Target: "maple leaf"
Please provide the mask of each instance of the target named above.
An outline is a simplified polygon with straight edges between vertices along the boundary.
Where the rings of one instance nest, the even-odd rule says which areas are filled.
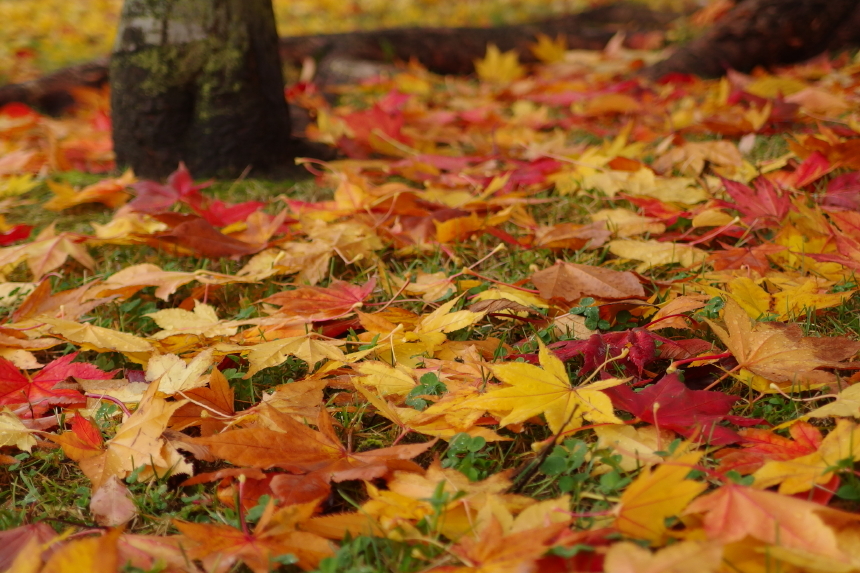
[[[563,262],[559,261],[553,266],[533,274],[531,279],[544,299],[548,300],[558,298],[568,302],[576,301],[585,296],[590,296],[608,300],[644,297],[645,293],[641,284],[633,273],[615,271],[594,266]]]
[[[364,301],[372,292],[376,284],[375,278],[362,285],[357,287],[343,281],[333,281],[329,287],[300,287],[294,290],[277,293],[266,298],[261,301],[281,307],[278,313],[297,315],[316,321],[328,320],[344,316],[361,307]]]
[[[565,36],[560,34],[554,40],[544,34],[537,34],[537,43],[529,46],[529,48],[538,59],[545,63],[553,63],[563,60],[564,54],[567,50],[567,44]]]
[[[790,198],[787,194],[778,192],[775,186],[768,178],[759,177],[754,180],[755,191],[742,183],[724,179],[723,183],[726,191],[736,204],[727,203],[727,206],[735,208],[744,215],[743,221],[752,227],[763,225],[772,225],[779,224],[787,215],[791,206]]]
[[[64,232],[56,234],[53,223],[41,232],[32,242],[0,249],[0,265],[16,265],[25,260],[36,281],[62,266],[70,256],[86,268],[91,270],[95,268],[96,264],[83,245],[86,237],[80,235]]]
[[[252,245],[224,234],[203,218],[192,218],[180,223],[167,232],[154,235],[154,244],[162,249],[179,254],[192,254],[204,257],[217,259],[229,257],[236,257],[257,253],[267,245]]]
[[[11,566],[18,554],[25,550],[36,548],[54,539],[57,535],[55,531],[44,522],[37,522],[32,524],[24,525],[0,531],[0,546],[4,547],[0,555],[0,570],[7,571],[16,571]],[[35,545],[31,545],[31,541],[35,541]]]
[[[615,406],[630,412],[642,420],[661,428],[675,431],[691,440],[700,440],[716,445],[724,445],[737,442],[741,439],[735,431],[717,424],[724,420],[743,425],[751,425],[764,424],[764,420],[727,415],[733,405],[741,397],[728,395],[721,392],[700,390],[690,391],[680,380],[677,374],[671,374],[663,377],[660,381],[635,394],[629,386],[624,385],[608,388],[604,392],[611,397]]]
[[[770,430],[758,429],[741,429],[739,433],[742,439],[741,449],[725,449],[717,451],[713,455],[720,463],[718,470],[722,472],[735,471],[743,475],[752,473],[771,460],[789,460],[816,452],[820,446],[823,438],[820,430],[808,423],[801,421],[796,421],[789,428],[790,438],[786,438]]]
[[[580,427],[586,419],[596,423],[622,423],[614,414],[610,399],[601,391],[624,382],[618,379],[609,379],[581,386],[572,386],[562,362],[540,342],[539,358],[541,367],[523,363],[513,362],[491,366],[492,373],[506,386],[491,389],[485,394],[467,401],[468,407],[485,409],[493,413],[503,414],[499,422],[501,426],[524,422],[534,416],[544,414],[551,431],[555,434]]]
[[[818,368],[838,368],[845,365],[840,362],[852,356],[860,349],[860,344],[845,337],[829,337],[815,338],[802,336],[801,329],[797,324],[759,323],[752,327],[750,318],[736,301],[729,299],[726,303],[723,318],[725,329],[708,320],[708,324],[738,361],[738,367],[760,377],[761,382],[753,378],[750,382],[755,389],[765,392],[771,392],[770,383],[775,383],[781,388],[815,389],[824,386],[837,386],[837,378],[833,373],[824,371]]]
[[[66,388],[55,389],[56,385],[70,377],[104,380],[112,378],[115,372],[105,372],[93,365],[84,363],[72,363],[79,353],[75,352],[54,360],[43,368],[32,378],[19,371],[13,364],[4,358],[0,358],[0,405],[29,404],[34,417],[44,414],[49,408],[58,405],[82,404],[85,398],[79,391]]]
[[[676,263],[684,267],[691,267],[701,264],[707,257],[707,252],[692,246],[678,243],[662,242],[656,240],[640,241],[620,239],[612,241],[608,244],[610,252],[619,257],[636,260],[643,261],[635,270],[640,273],[644,272],[653,267]]]
[[[723,140],[703,142],[686,142],[682,145],[675,147],[654,162],[653,166],[656,171],[661,172],[667,171],[673,167],[678,167],[683,173],[694,176],[702,173],[706,162],[721,166],[736,168],[742,166],[743,158],[734,142]]]
[[[662,542],[667,532],[666,518],[679,515],[690,502],[707,488],[707,484],[685,478],[695,466],[704,453],[700,452],[690,452],[666,461],[656,469],[646,468],[623,492],[619,504],[614,510],[617,516],[615,526],[620,532],[631,537],[648,540],[655,545]]]
[[[151,383],[136,411],[121,424],[112,438],[104,444],[104,450],[98,455],[85,457],[79,461],[81,469],[93,484],[93,489],[97,490],[112,476],[123,479],[137,469],[138,481],[144,481],[156,476],[164,476],[172,474],[192,474],[192,465],[185,461],[176,449],[163,439],[162,435],[172,414],[187,402],[181,401],[170,403],[157,396],[158,383]]]
[[[263,468],[279,467],[292,472],[315,472],[337,482],[354,479],[368,480],[383,476],[393,467],[409,466],[403,462],[425,452],[434,442],[397,446],[354,453],[343,446],[337,436],[327,411],[321,408],[317,422],[319,431],[314,430],[297,421],[292,417],[267,406],[260,410],[271,422],[275,429],[259,427],[229,430],[213,436],[193,439],[192,442],[207,446],[214,455],[236,465]]]
[[[478,75],[482,80],[503,83],[508,83],[518,79],[524,75],[525,70],[519,63],[518,56],[516,50],[512,50],[502,53],[494,43],[487,44],[487,51],[484,59],[475,61],[475,68]]]
[[[221,321],[218,317],[214,308],[210,305],[194,300],[194,311],[189,311],[181,308],[165,309],[146,314],[163,330],[150,337],[155,340],[162,340],[172,336],[189,334],[209,338],[229,337],[237,333],[238,324]]]
[[[70,320],[42,317],[40,320],[49,326],[49,331],[57,336],[77,345],[83,350],[95,350],[99,352],[115,351],[123,353],[132,360],[142,363],[147,359],[154,349],[151,343],[145,339],[133,335],[87,323],[80,323]]]
[[[165,394],[170,395],[197,388],[206,385],[207,381],[204,375],[214,361],[212,348],[208,348],[200,353],[190,361],[186,363],[182,358],[173,354],[169,354],[151,357],[147,364],[146,375],[147,382],[158,382],[159,390]]]
[[[860,427],[848,420],[838,420],[836,426],[817,446],[812,452],[805,455],[793,456],[789,459],[776,459],[767,461],[753,473],[756,487],[766,488],[779,484],[779,493],[789,495],[810,490],[814,487],[829,482],[844,460],[852,460],[860,456]]]
[[[251,533],[228,525],[195,523],[177,520],[173,522],[182,535],[179,542],[191,559],[201,559],[209,570],[213,566],[230,568],[239,560],[256,573],[270,573],[276,557],[292,553],[298,560],[298,565],[305,570],[315,569],[322,559],[333,554],[333,548],[329,542],[318,535],[300,530],[301,525],[312,517],[317,507],[317,502],[286,506],[276,510],[270,502]]]
[[[716,573],[722,570],[723,560],[723,547],[718,543],[706,541],[688,541],[679,542],[653,553],[637,544],[629,542],[622,542],[611,545],[606,554],[604,566],[604,573],[684,573],[693,569],[698,573]]]
[[[844,562],[845,556],[839,545],[836,533],[827,522],[832,520],[835,524],[856,522],[858,515],[837,511],[816,503],[778,494],[774,492],[731,484],[726,485],[695,500],[686,508],[685,515],[702,515],[704,531],[708,539],[725,543],[739,542],[748,536],[770,545],[804,553],[809,557],[828,557]]]
[[[162,185],[152,181],[139,181],[131,186],[135,191],[137,195],[129,204],[130,209],[146,213],[155,213],[167,210],[178,200],[182,200],[194,206],[202,205],[205,200],[199,190],[209,186],[213,182],[208,182],[198,185],[194,185],[190,173],[182,161],[179,166],[168,178],[167,185]]]
[[[32,447],[36,445],[36,440],[33,438],[31,430],[25,426],[23,422],[14,414],[4,409],[0,414],[0,447],[7,446],[13,446],[25,451],[31,451]]]
[[[306,362],[311,369],[320,361],[326,359],[337,361],[346,361],[345,355],[336,345],[336,341],[321,340],[313,336],[306,335],[279,339],[250,346],[245,346],[221,343],[215,346],[216,351],[227,353],[237,353],[246,354],[250,367],[244,378],[249,378],[261,370],[281,364],[290,356],[294,356]]]
[[[482,573],[491,571],[495,573],[516,573],[520,571],[533,569],[535,561],[551,547],[553,539],[568,526],[563,523],[548,524],[544,527],[526,530],[516,530],[506,535],[505,531],[498,518],[493,515],[488,526],[482,530],[477,539],[467,536],[451,547],[449,551],[471,565],[454,568],[452,573]]]
[[[180,396],[189,402],[176,410],[170,419],[170,428],[179,431],[188,427],[200,426],[200,436],[210,436],[222,430],[227,424],[235,413],[234,408],[234,392],[225,376],[215,367],[208,377],[208,387],[201,387],[182,391]],[[316,401],[318,405],[322,399],[322,392]],[[298,382],[287,386],[298,386]],[[268,398],[274,402],[275,398]],[[268,400],[264,395],[264,401]]]
[[[46,182],[49,188],[55,196],[43,205],[44,208],[55,211],[60,211],[75,206],[88,203],[101,203],[110,208],[116,209],[124,204],[130,199],[130,195],[124,189],[136,181],[132,171],[128,169],[120,178],[103,180],[79,190],[74,189],[69,183]]]

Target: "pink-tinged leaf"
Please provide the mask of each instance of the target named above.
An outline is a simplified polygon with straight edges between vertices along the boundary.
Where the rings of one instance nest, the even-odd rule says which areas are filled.
[[[136,191],[136,196],[128,205],[132,210],[145,213],[155,213],[167,210],[179,199],[178,193],[170,187],[151,181],[139,181],[130,187]]]
[[[248,216],[264,207],[265,203],[254,201],[250,201],[237,204],[226,203],[219,200],[213,200],[204,208],[195,211],[214,227],[224,227],[237,222],[245,221]]]
[[[629,386],[621,385],[603,391],[611,397],[614,407],[630,412],[638,418],[662,429],[672,430],[692,440],[699,440],[715,445],[726,445],[738,442],[742,438],[734,431],[718,424],[723,420],[742,425],[754,425],[767,423],[763,420],[728,415],[734,403],[741,398],[734,396],[730,396],[717,391],[690,390],[679,380],[677,374],[664,376],[659,382],[636,394]]]
[[[332,319],[344,316],[361,307],[363,302],[372,292],[376,284],[375,278],[362,285],[355,286],[343,281],[336,280],[328,287],[302,287],[292,290],[274,294],[262,301],[281,307],[280,314],[295,315],[319,321]]]
[[[806,158],[797,168],[793,174],[793,187],[800,189],[816,181],[834,169],[835,166],[830,163],[824,155],[817,151]]]
[[[823,439],[820,430],[807,422],[798,421],[789,428],[790,438],[783,437],[771,430],[761,429],[744,429],[739,432],[741,439],[740,449],[724,449],[714,453],[714,457],[721,461],[717,470],[723,473],[730,471],[736,471],[743,475],[753,473],[766,462],[772,460],[785,461],[816,452],[820,446]]]
[[[211,181],[195,185],[191,176],[184,163],[180,162],[178,169],[169,176],[166,186],[152,181],[140,181],[131,186],[137,193],[136,198],[129,203],[130,208],[135,211],[149,213],[158,213],[166,210],[179,200],[186,203],[196,210],[206,209],[209,200],[198,191],[211,185]]]
[[[819,201],[822,205],[855,211],[860,210],[860,171],[855,171],[834,177],[828,184],[826,194],[820,197]]]
[[[734,200],[735,204],[728,203],[727,206],[734,208],[742,213],[744,222],[748,224],[767,222],[772,224],[781,222],[788,213],[791,205],[788,195],[780,192],[771,181],[763,177],[758,177],[754,182],[755,190],[741,183],[723,179],[726,191]]]

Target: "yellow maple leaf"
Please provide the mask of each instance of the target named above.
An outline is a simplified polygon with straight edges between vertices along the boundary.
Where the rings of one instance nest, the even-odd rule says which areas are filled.
[[[475,68],[480,80],[503,83],[508,83],[516,80],[520,78],[525,74],[525,70],[519,63],[518,56],[515,50],[512,50],[502,53],[495,44],[491,43],[487,46],[486,56],[483,59],[475,60]]]
[[[539,354],[540,367],[520,362],[512,362],[491,366],[493,374],[507,386],[490,390],[485,394],[466,402],[469,406],[484,409],[503,416],[500,421],[501,427],[522,422],[543,413],[551,430],[555,434],[580,427],[585,419],[597,423],[623,423],[614,414],[611,399],[601,390],[623,383],[621,379],[609,379],[581,386],[572,386],[563,363],[541,343]]]
[[[677,263],[685,267],[691,267],[701,264],[708,256],[707,252],[689,245],[677,243],[662,242],[654,240],[642,241],[619,239],[608,243],[609,251],[619,257],[642,261],[635,271],[642,273],[653,267],[668,264]]]
[[[237,332],[238,326],[234,323],[228,323],[220,320],[212,306],[195,300],[195,307],[193,311],[177,308],[160,310],[146,315],[155,321],[163,330],[153,335],[152,339],[159,340],[178,334],[191,334],[211,338],[227,336],[231,336]]]
[[[545,63],[552,63],[562,61],[567,50],[566,36],[560,34],[554,39],[544,34],[537,34],[537,43],[529,45],[529,48],[535,56],[541,61]]]
[[[150,382],[158,381],[160,391],[165,394],[170,395],[200,387],[205,386],[209,380],[204,375],[214,361],[213,350],[209,348],[201,352],[188,363],[180,357],[173,354],[168,354],[152,357],[147,364],[146,379]]]
[[[37,443],[31,434],[31,430],[27,428],[16,415],[7,410],[0,412],[0,447],[7,446],[14,446],[22,450],[31,451],[33,446]]]
[[[646,539],[656,544],[662,541],[667,530],[665,520],[670,517],[679,515],[688,504],[708,487],[706,483],[685,479],[704,452],[690,452],[664,463],[655,469],[646,469],[626,488],[616,509],[617,518],[615,524],[616,528],[622,533],[633,538]]]
[[[172,474],[193,474],[193,468],[172,445],[161,437],[170,418],[176,410],[186,404],[187,400],[169,402],[158,396],[158,383],[151,383],[135,412],[119,426],[114,437],[105,444],[105,450],[102,454],[82,459],[79,463],[83,472],[92,482],[95,491],[109,478],[113,476],[123,479],[137,469],[143,468],[138,474],[138,481],[145,481],[156,476],[162,477]]]

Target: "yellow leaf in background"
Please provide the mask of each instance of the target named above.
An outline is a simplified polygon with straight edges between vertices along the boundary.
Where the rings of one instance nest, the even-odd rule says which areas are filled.
[[[806,88],[808,84],[798,79],[781,76],[766,75],[755,80],[744,88],[745,91],[763,98],[772,99],[780,95],[785,96],[789,96]]]
[[[610,252],[619,257],[636,260],[643,261],[636,269],[637,272],[642,273],[653,267],[676,263],[684,267],[694,267],[704,262],[708,255],[706,251],[685,244],[662,242],[656,240],[640,241],[622,239],[608,242]]]
[[[567,45],[566,36],[559,34],[554,40],[544,34],[537,34],[537,44],[532,44],[528,47],[534,55],[541,61],[545,63],[552,63],[562,61],[567,50]]]
[[[121,177],[113,179],[106,179],[78,190],[67,183],[48,181],[47,185],[55,196],[43,205],[47,209],[54,211],[59,211],[82,204],[93,203],[101,203],[108,207],[115,209],[123,205],[131,198],[131,194],[124,190],[137,180],[131,170],[127,170]]]
[[[664,462],[662,458],[654,453],[663,449],[676,438],[672,431],[658,429],[652,425],[639,428],[628,425],[603,425],[593,428],[598,439],[597,444],[598,448],[607,448],[613,450],[613,453],[621,456],[619,466],[626,471],[633,471],[642,467],[647,467]],[[611,467],[604,466],[608,472]]]
[[[545,300],[534,294],[518,289],[513,288],[507,285],[501,285],[497,287],[486,290],[471,298],[472,302],[477,302],[487,300],[500,300],[498,299],[509,300],[527,306],[538,308],[548,308],[549,306]]]
[[[213,307],[199,301],[195,301],[194,311],[188,311],[180,308],[166,309],[147,314],[163,330],[153,335],[151,339],[160,340],[178,334],[192,334],[210,338],[232,336],[237,332],[238,326],[234,324],[226,324],[219,319]]]
[[[36,187],[41,183],[31,174],[24,173],[19,175],[13,175],[6,177],[0,179],[0,197],[16,197],[28,192]]]
[[[142,240],[139,238],[169,230],[167,225],[148,215],[131,211],[125,211],[121,209],[107,224],[102,225],[95,222],[90,223],[99,241],[90,240],[90,244],[115,244],[126,245],[137,244]]]
[[[489,42],[485,58],[480,60],[475,60],[475,68],[480,80],[503,83],[508,83],[517,80],[525,74],[525,70],[519,63],[518,56],[515,50],[512,50],[502,53],[495,44]]]
[[[657,219],[639,215],[629,209],[619,208],[614,209],[602,209],[591,215],[593,221],[604,221],[606,224],[606,228],[618,237],[624,238],[648,233],[655,234],[662,234],[665,230],[665,225]]]
[[[739,168],[743,165],[743,158],[736,145],[732,142],[723,140],[703,142],[688,142],[673,148],[654,162],[653,166],[655,170],[661,173],[670,171],[674,167],[686,175],[695,176],[701,174],[706,162],[719,166]]]
[[[655,545],[663,542],[667,531],[666,519],[680,514],[691,501],[708,487],[706,483],[689,480],[685,478],[695,467],[704,452],[692,452],[684,454],[673,460],[668,460],[655,469],[645,469],[625,490],[615,511],[617,515],[615,526],[623,534],[634,538],[650,540]]]
[[[94,350],[98,352],[120,352],[136,362],[144,363],[155,349],[148,340],[126,333],[90,324],[42,316],[40,321],[50,325],[49,331],[53,334],[77,345],[83,350]]]
[[[148,382],[158,381],[160,391],[165,394],[170,395],[207,385],[208,379],[204,375],[214,361],[213,349],[209,348],[201,352],[188,363],[178,356],[171,354],[152,357],[147,364],[146,373],[146,378]]]
[[[7,446],[14,446],[29,453],[36,444],[36,440],[33,437],[31,432],[21,421],[16,415],[9,411],[0,411],[0,447]]]
[[[572,386],[563,363],[541,343],[539,358],[541,367],[519,362],[513,362],[491,365],[492,373],[507,386],[489,390],[486,394],[467,401],[466,405],[504,415],[498,424],[502,426],[523,422],[532,417],[544,414],[551,431],[555,434],[581,426],[586,419],[595,423],[622,423],[615,415],[611,400],[601,390],[624,382],[618,379],[608,379],[582,386]]]
[[[779,484],[779,494],[791,495],[802,492],[808,491],[817,485],[828,483],[840,462],[860,458],[860,427],[849,420],[838,420],[836,427],[824,439],[816,452],[784,461],[769,461],[752,474],[755,479],[754,487],[767,488]]]
[[[300,336],[280,339],[267,342],[253,346],[217,345],[215,350],[221,350],[222,346],[229,352],[247,352],[247,358],[250,363],[250,367],[244,378],[249,378],[259,371],[263,369],[282,364],[290,356],[294,356],[307,363],[309,369],[313,369],[314,365],[318,362],[325,359],[340,361],[344,361],[345,357],[342,351],[335,345],[329,342],[319,340],[310,336]]]

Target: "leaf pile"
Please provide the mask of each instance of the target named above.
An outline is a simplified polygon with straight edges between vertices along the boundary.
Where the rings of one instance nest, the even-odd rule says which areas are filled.
[[[180,166],[166,182],[139,181],[130,173],[77,186],[68,168],[100,173],[112,168],[103,98],[96,97],[74,117],[54,122],[18,105],[0,109],[0,187],[4,192],[0,343],[0,479],[33,500],[35,468],[62,467],[55,480],[76,479],[78,500],[70,507],[31,508],[16,495],[3,494],[2,566],[14,571],[144,570],[225,572],[240,562],[257,573],[288,565],[307,570],[347,570],[355,547],[399,549],[398,566],[409,571],[852,571],[860,569],[857,461],[860,451],[855,273],[860,263],[860,111],[856,97],[860,68],[847,57],[714,81],[675,76],[651,84],[632,73],[655,55],[611,45],[602,53],[570,52],[546,37],[535,46],[547,63],[530,69],[492,47],[476,66],[478,78],[441,78],[410,64],[397,74],[344,89],[342,104],[330,105],[308,84],[290,94],[317,117],[307,136],[337,146],[346,159],[326,163],[301,159],[316,178],[309,193],[220,194]],[[58,214],[52,224],[21,220],[33,202]]]

